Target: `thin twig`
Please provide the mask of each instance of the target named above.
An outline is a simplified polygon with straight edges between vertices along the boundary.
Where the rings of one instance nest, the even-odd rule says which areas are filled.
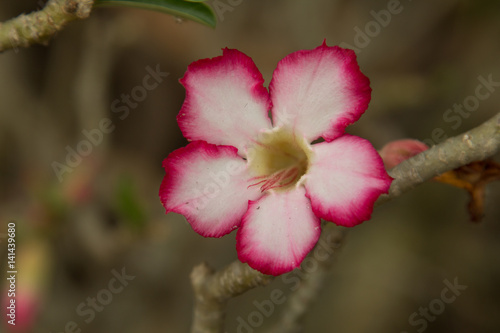
[[[394,179],[389,194],[381,197],[375,204],[379,205],[412,189],[416,186],[440,174],[475,161],[483,160],[496,154],[500,149],[500,112],[492,118],[481,125],[461,135],[451,138],[440,144],[398,165],[389,172]],[[270,282],[273,277],[262,274],[252,269],[248,265],[235,261],[220,272],[215,272],[205,264],[195,267],[191,275],[192,283],[196,297],[192,330],[193,333],[220,333],[224,332],[225,307],[228,300],[255,287],[264,285]],[[298,295],[288,298],[298,300],[308,297],[308,293],[316,293],[314,281],[318,282],[326,271],[318,270],[317,277],[310,273],[311,284],[302,291],[297,291]],[[298,308],[286,319],[293,327],[303,316],[305,309]]]
[[[46,44],[48,40],[68,23],[74,20],[87,18],[90,14],[94,0],[49,0],[43,9],[26,15],[22,14],[17,17],[0,24],[0,52],[10,49],[16,49],[19,47],[27,47],[34,44]]]

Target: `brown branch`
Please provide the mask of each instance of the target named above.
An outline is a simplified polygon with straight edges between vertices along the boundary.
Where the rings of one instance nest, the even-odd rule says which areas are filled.
[[[457,136],[451,138],[403,162],[389,171],[389,173],[394,179],[388,195],[382,195],[375,205],[379,205],[404,193],[412,189],[418,185],[443,173],[468,164],[475,161],[480,161],[492,156],[499,152],[500,148],[500,112],[493,117],[479,126],[469,131]]]
[[[221,271],[216,273],[204,263],[194,268],[191,274],[191,280],[195,294],[195,300],[194,319],[191,333],[212,333],[224,331],[225,308],[228,300],[258,286],[265,286],[276,277],[263,274],[238,261],[235,261]],[[309,277],[303,279],[300,287],[294,295],[288,299],[291,310],[284,316],[283,321],[286,328],[291,327],[304,316],[310,303],[315,297],[334,259],[343,242],[348,229],[337,227],[326,221],[317,245],[310,253],[308,257],[315,261],[317,268],[313,271],[302,274]],[[327,258],[315,258],[317,246],[323,247],[323,251],[327,251]],[[287,329],[281,332],[288,332]]]
[[[375,205],[379,205],[412,189],[416,186],[442,173],[476,161],[483,160],[496,154],[500,149],[500,112],[498,114],[481,125],[461,135],[451,138],[404,162],[389,171],[390,175],[394,178],[389,194],[380,197]],[[192,283],[196,297],[192,330],[193,333],[220,333],[224,332],[225,307],[229,299],[255,287],[264,285],[270,282],[273,277],[262,274],[252,269],[248,265],[235,261],[220,272],[215,272],[205,264],[195,267],[191,275]],[[314,283],[321,281],[327,270],[318,269],[315,273],[309,275],[310,282],[303,282],[304,291],[299,289],[289,297],[294,303],[307,298],[311,295],[317,293]],[[288,325],[290,333],[305,314],[306,307],[293,308],[295,304],[290,304],[289,308],[292,313],[285,315],[283,325]],[[329,226],[323,230],[323,235],[329,233],[332,228]]]
[[[68,23],[77,19],[84,19],[88,17],[91,11],[94,0],[49,0],[43,9],[26,15],[22,14],[17,17],[0,24],[0,52],[10,49],[16,49],[19,47],[27,47],[34,44],[46,44],[51,37],[60,30]]]
[[[204,263],[195,267],[191,274],[191,280],[195,294],[195,303],[193,324],[191,332],[196,333],[202,333],[223,332],[224,328],[225,310],[227,301],[232,298],[258,286],[262,286],[267,284],[275,277],[263,274],[238,261],[235,261],[221,271],[215,273],[209,266]]]

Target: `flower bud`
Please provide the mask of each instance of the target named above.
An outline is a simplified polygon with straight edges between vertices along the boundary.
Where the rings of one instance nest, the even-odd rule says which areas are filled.
[[[391,169],[402,162],[430,148],[424,143],[417,140],[411,139],[403,139],[390,142],[383,147],[379,152],[383,160],[385,168],[388,170]]]

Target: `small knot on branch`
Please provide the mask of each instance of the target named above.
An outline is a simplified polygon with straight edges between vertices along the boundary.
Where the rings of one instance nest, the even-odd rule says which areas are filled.
[[[214,272],[214,270],[204,262],[194,267],[190,275],[191,283],[195,291],[199,292],[204,283]]]

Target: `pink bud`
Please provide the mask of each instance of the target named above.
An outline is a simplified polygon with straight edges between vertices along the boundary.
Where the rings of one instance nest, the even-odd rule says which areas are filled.
[[[390,142],[383,147],[379,152],[383,160],[385,166],[387,170],[391,169],[402,162],[428,149],[429,148],[426,144],[414,139],[403,139]]]

